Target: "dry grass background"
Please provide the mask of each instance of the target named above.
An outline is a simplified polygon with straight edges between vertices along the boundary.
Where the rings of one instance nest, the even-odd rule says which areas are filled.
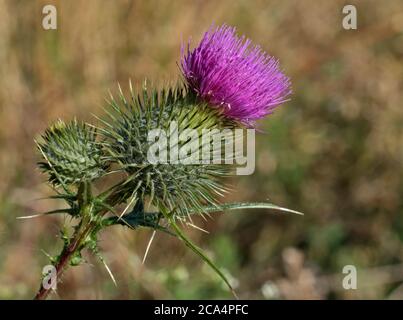
[[[51,194],[35,166],[38,158],[33,141],[52,120],[75,117],[92,121],[91,112],[100,113],[108,89],[116,90],[117,81],[127,88],[128,78],[138,84],[146,77],[158,84],[177,80],[180,43],[191,35],[196,42],[212,22],[230,24],[281,60],[282,66],[293,82],[294,98],[261,125],[266,132],[258,137],[257,168],[254,176],[240,177],[233,181],[235,190],[228,198],[249,201],[270,199],[275,203],[306,212],[305,217],[269,215],[260,211],[217,216],[213,221],[198,221],[199,225],[209,230],[209,236],[190,229],[191,237],[211,254],[219,264],[231,274],[241,298],[304,298],[403,298],[403,190],[402,151],[403,131],[403,3],[399,1],[351,1],[358,9],[358,31],[345,31],[341,26],[343,1],[149,1],[0,1],[0,298],[31,298],[38,287],[41,269],[47,261],[41,249],[56,255],[61,246],[56,234],[63,218],[47,217],[26,221],[16,220],[17,216],[37,213],[54,208],[55,202],[33,200]],[[87,264],[68,271],[56,298],[86,298],[90,299],[123,298],[231,298],[216,276],[179,242],[164,235],[157,236],[145,266],[140,262],[151,233],[116,228],[104,231],[101,244],[106,258],[118,281],[116,288],[102,266],[90,257]],[[347,264],[356,265],[359,274],[358,290],[342,291],[340,278],[342,267]],[[56,4],[58,11],[58,31],[44,31],[41,25],[41,8],[48,3]]]

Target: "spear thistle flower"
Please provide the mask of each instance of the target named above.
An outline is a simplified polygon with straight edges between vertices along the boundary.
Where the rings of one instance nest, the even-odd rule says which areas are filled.
[[[181,69],[189,88],[195,92],[199,97],[215,107],[220,108],[226,116],[246,124],[251,125],[257,120],[273,112],[274,108],[286,101],[288,96],[291,92],[289,78],[283,74],[279,68],[279,61],[263,52],[259,46],[254,46],[245,36],[237,37],[235,28],[224,25],[215,29],[211,28],[204,35],[198,47],[191,51],[189,43],[186,50],[182,45],[181,62]]]

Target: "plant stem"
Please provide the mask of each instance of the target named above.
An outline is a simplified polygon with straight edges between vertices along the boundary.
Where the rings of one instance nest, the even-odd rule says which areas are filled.
[[[65,247],[60,256],[57,263],[55,265],[57,282],[59,283],[64,272],[68,267],[72,257],[78,252],[80,252],[83,248],[83,243],[88,235],[92,232],[93,228],[97,226],[91,223],[86,226],[82,232],[77,232],[70,242],[70,244],[66,247]],[[33,300],[43,300],[47,298],[52,289],[51,287],[47,288],[43,287],[43,282],[41,282],[40,288]]]
[[[72,258],[75,254],[80,252],[85,248],[87,239],[90,234],[95,231],[98,226],[97,222],[91,219],[87,220],[93,213],[88,211],[89,199],[83,194],[89,190],[87,189],[80,189],[79,192],[83,202],[81,205],[81,213],[82,219],[80,223],[82,224],[76,231],[70,240],[68,245],[64,247],[63,251],[59,256],[58,260],[54,266],[56,270],[56,275],[57,283],[59,283],[64,272],[68,267]],[[104,200],[107,205],[106,207],[112,207],[124,200],[120,195],[118,187],[121,185],[119,183],[112,188],[118,189],[113,192]],[[47,289],[44,286],[42,281],[39,290],[33,300],[45,300],[53,289],[51,287]],[[101,217],[105,215],[109,210],[104,208],[95,214],[96,216]],[[85,225],[84,220],[88,222]]]

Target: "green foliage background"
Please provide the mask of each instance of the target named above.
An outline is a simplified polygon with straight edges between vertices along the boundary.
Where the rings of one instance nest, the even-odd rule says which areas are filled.
[[[195,43],[212,22],[231,24],[280,60],[283,68],[292,80],[294,93],[291,100],[260,124],[264,132],[258,136],[255,175],[233,179],[234,190],[225,201],[261,201],[269,198],[271,202],[304,212],[305,217],[277,214],[269,215],[260,210],[217,215],[214,220],[194,220],[197,225],[209,231],[208,235],[192,228],[186,229],[193,240],[204,248],[231,277],[241,298],[273,299],[384,298],[403,298],[403,185],[402,180],[403,102],[403,5],[401,1],[349,1],[358,9],[358,31],[345,31],[341,25],[343,1],[152,1],[0,1],[0,298],[31,298],[38,286],[42,267],[48,262],[41,249],[56,255],[61,246],[57,231],[63,219],[59,217],[47,217],[28,220],[16,220],[17,216],[28,215],[55,209],[55,202],[36,199],[48,196],[51,192],[36,166],[38,159],[33,140],[52,122],[59,118],[93,120],[91,112],[100,113],[109,89],[115,90],[117,81],[127,90],[129,78],[139,85],[145,77],[157,84],[175,82],[179,76],[180,41],[192,35]],[[102,234],[101,246],[118,283],[116,288],[102,265],[90,257],[88,263],[67,273],[58,294],[61,298],[115,299],[174,298],[231,298],[230,294],[218,278],[178,241],[163,234],[157,235],[145,264],[140,263],[151,232],[114,227]],[[55,3],[58,10],[58,31],[44,31],[41,26],[42,6]],[[348,263],[358,268],[358,290],[346,291],[341,288],[341,270]]]

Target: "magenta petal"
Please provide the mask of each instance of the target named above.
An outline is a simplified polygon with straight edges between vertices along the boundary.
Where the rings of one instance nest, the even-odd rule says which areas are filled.
[[[229,117],[249,124],[271,113],[273,109],[285,101],[291,92],[291,84],[289,78],[280,71],[278,60],[268,55],[258,46],[253,46],[250,40],[243,37],[237,37],[235,28],[224,25],[215,29],[211,28],[205,34],[198,47],[190,51],[189,44],[185,50],[182,45],[181,65],[183,74],[190,89],[194,91],[203,99],[215,107],[222,108],[225,115]]]

